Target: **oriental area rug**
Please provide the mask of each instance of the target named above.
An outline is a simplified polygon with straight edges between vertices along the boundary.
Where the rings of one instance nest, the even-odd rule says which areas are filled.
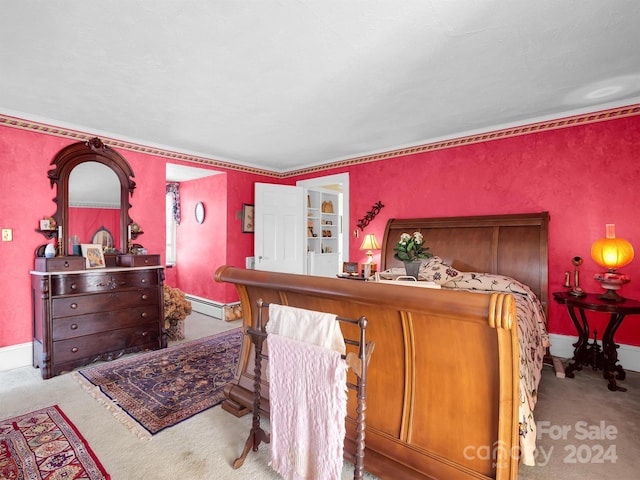
[[[147,438],[194,415],[219,404],[223,399],[223,389],[233,378],[238,362],[242,333],[241,327],[229,331],[155,351],[136,355],[74,372],[75,377],[91,395],[104,405],[123,423],[141,438]]]
[[[57,405],[56,405],[5,420],[0,420],[0,479],[31,480],[77,479],[90,480],[106,480],[110,478],[86,441]]]

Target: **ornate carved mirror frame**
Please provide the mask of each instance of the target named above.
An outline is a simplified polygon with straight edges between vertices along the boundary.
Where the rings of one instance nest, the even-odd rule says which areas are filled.
[[[53,199],[57,205],[57,212],[51,217],[63,228],[63,255],[69,255],[69,247],[64,240],[69,232],[69,180],[72,170],[78,165],[85,162],[98,162],[110,168],[118,177],[120,184],[120,243],[121,253],[125,253],[129,242],[128,235],[128,228],[133,222],[129,214],[130,205],[130,199],[137,184],[131,179],[135,176],[130,166],[124,157],[106,145],[98,138],[93,138],[85,142],[79,142],[69,145],[58,152],[50,164],[55,167],[47,172],[52,186],[57,185],[57,196]],[[40,231],[48,238],[53,238],[57,235],[57,231]],[[135,239],[140,232],[131,231],[131,238]]]

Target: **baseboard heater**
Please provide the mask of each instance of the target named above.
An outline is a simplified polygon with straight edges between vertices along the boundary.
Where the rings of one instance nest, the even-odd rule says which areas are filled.
[[[225,319],[225,307],[232,308],[237,305],[239,305],[239,302],[224,304],[220,303],[201,297],[189,294],[185,294],[185,298],[191,302],[193,311],[223,320]]]

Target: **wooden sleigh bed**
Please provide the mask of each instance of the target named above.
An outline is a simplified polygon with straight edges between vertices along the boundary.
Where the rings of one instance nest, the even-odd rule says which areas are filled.
[[[369,366],[367,390],[365,470],[382,478],[459,479],[516,479],[520,460],[521,354],[531,357],[533,350],[519,344],[516,298],[519,294],[506,291],[475,291],[446,288],[434,289],[250,270],[222,266],[215,273],[215,281],[235,283],[242,305],[245,327],[257,325],[257,299],[354,318],[365,315],[369,321],[366,336],[377,344]],[[545,312],[548,300],[547,269],[548,215],[544,213],[491,216],[388,220],[383,240],[380,270],[402,266],[393,256],[393,248],[402,233],[421,232],[431,252],[458,272],[484,272],[512,278],[529,287],[541,301],[540,310]],[[251,342],[245,337],[235,380],[225,390],[224,409],[239,416],[249,412],[253,402],[253,351]],[[349,396],[345,454],[354,451],[356,398]],[[268,414],[268,386],[263,379],[262,390],[264,411]]]

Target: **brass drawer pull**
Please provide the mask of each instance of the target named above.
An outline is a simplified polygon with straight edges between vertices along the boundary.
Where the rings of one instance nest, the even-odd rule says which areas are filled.
[[[73,290],[77,289],[77,285],[75,282],[70,285],[71,290]]]
[[[148,317],[148,313],[147,312],[143,312],[141,315],[142,318],[146,318]]]
[[[141,279],[141,283],[144,284],[148,283],[147,282],[147,280],[148,279],[145,278]]]
[[[144,294],[141,296],[142,300],[147,300],[149,298],[147,294]]]
[[[72,303],[70,306],[71,309],[76,309],[78,308],[78,304],[76,303]]]
[[[69,262],[67,261],[65,261],[64,264],[64,268],[69,268],[70,266]]]
[[[77,348],[79,347],[73,347],[72,349],[71,347],[71,352],[73,353],[77,353],[79,349]]]
[[[105,283],[97,283],[96,286],[99,287],[106,287],[113,290],[126,283],[123,281],[120,282],[120,285],[118,283],[113,277],[110,277],[108,281]]]
[[[149,335],[150,334],[146,331],[145,330],[142,334],[143,337],[145,337]]]
[[[78,325],[74,323],[70,325],[70,329],[72,330],[76,330],[78,329]]]

